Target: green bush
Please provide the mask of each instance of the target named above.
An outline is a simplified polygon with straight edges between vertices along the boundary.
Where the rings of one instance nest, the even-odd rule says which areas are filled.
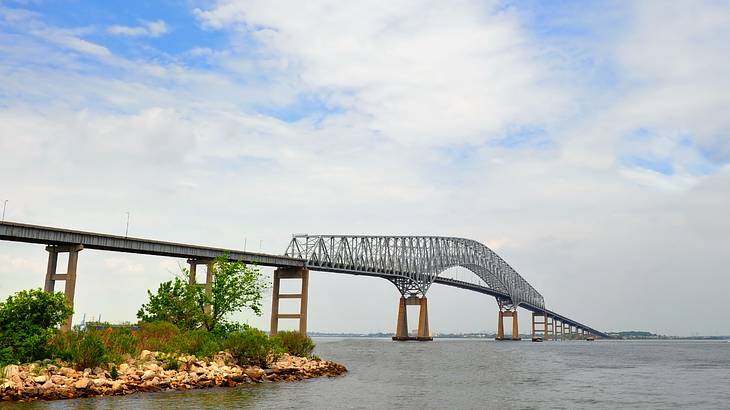
[[[239,365],[254,365],[264,368],[268,366],[268,360],[270,356],[274,360],[278,358],[284,349],[276,338],[270,338],[267,334],[260,330],[251,328],[242,331],[231,333],[224,342],[224,346],[231,354],[235,358]]]
[[[171,339],[161,350],[168,353],[182,353],[191,354],[200,357],[211,357],[221,350],[221,344],[219,338],[215,335],[202,329],[186,332],[182,332]]]
[[[113,379],[111,380],[115,380],[117,379],[119,375],[117,367],[113,365],[110,370],[110,377]]]
[[[180,334],[179,328],[175,325],[169,322],[161,321],[157,321],[153,322],[140,322],[140,328],[137,332],[136,336],[138,340],[138,346],[140,350],[144,349],[152,351],[161,351],[165,350],[170,341]]]
[[[315,345],[311,338],[305,334],[295,331],[281,331],[274,338],[279,340],[285,352],[295,356],[305,357],[309,357],[312,355]]]
[[[99,336],[92,331],[81,331],[79,335],[76,345],[73,350],[73,361],[79,369],[93,368],[105,362],[106,356],[106,349],[102,340]]]
[[[117,328],[107,327],[106,329],[94,331],[102,340],[107,352],[107,360],[114,363],[119,363],[123,361],[126,355],[136,357],[139,352],[139,343],[137,339],[129,328]]]
[[[56,333],[56,329],[66,318],[72,314],[72,309],[67,305],[64,295],[60,293],[50,293],[37,289],[17,292],[0,305],[0,366],[8,364],[28,362],[50,358],[51,352],[48,348],[48,343]]]

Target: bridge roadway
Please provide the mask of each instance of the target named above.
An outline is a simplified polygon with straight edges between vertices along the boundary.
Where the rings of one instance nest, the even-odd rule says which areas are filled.
[[[307,259],[221,248],[201,246],[66,229],[4,221],[0,223],[0,240],[47,245],[50,254],[48,271],[46,278],[46,290],[53,290],[53,283],[57,280],[66,280],[66,294],[72,304],[75,283],[77,254],[80,250],[87,249],[170,257],[187,259],[194,273],[196,264],[205,264],[219,256],[228,255],[229,259],[246,263],[291,270],[311,268],[319,271],[385,278],[391,275],[376,272],[360,271],[309,266]],[[552,320],[553,330],[555,337],[557,326],[579,329],[588,334],[606,338],[611,338],[607,334],[552,311],[523,301],[519,306],[539,315],[545,315],[545,321]],[[507,293],[480,285],[443,277],[436,277],[434,283],[470,290],[499,298],[510,298]],[[56,259],[59,252],[70,252],[69,271],[63,274],[56,274]],[[302,313],[289,315],[279,314],[280,318],[299,318],[301,327],[302,315],[306,316],[305,300],[303,300]],[[275,283],[275,292],[278,292],[278,283]],[[303,287],[307,283],[303,279]],[[298,295],[288,295],[293,298]]]

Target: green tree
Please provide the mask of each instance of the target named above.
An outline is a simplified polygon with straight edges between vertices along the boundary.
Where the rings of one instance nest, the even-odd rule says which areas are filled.
[[[68,305],[62,293],[50,293],[38,289],[21,291],[9,297],[4,303],[0,303],[0,364],[28,362],[47,358],[49,354],[49,348],[48,343],[57,331],[57,327],[74,312]]]
[[[205,303],[211,303],[211,314],[205,316],[205,325],[208,330],[212,330],[225,323],[228,316],[232,313],[246,309],[250,309],[259,317],[262,312],[262,294],[267,285],[259,268],[255,266],[249,266],[239,261],[229,261],[226,256],[217,257],[213,266],[213,279],[211,295],[205,295]]]
[[[215,259],[213,265],[213,278],[210,295],[206,294],[203,284],[191,285],[179,278],[161,284],[155,294],[148,290],[149,301],[141,307],[137,315],[140,320],[148,322],[163,321],[174,323],[181,329],[190,330],[201,328],[211,331],[219,327],[227,325],[227,319],[230,314],[245,309],[250,309],[259,316],[262,312],[262,292],[267,287],[259,268],[250,266],[238,261],[229,261],[226,255]],[[211,305],[210,313],[206,313],[206,305]],[[190,273],[183,268],[184,276]]]
[[[137,314],[138,318],[145,322],[156,322],[161,321],[173,323],[182,329],[192,330],[201,327],[204,322],[203,307],[205,296],[200,287],[190,285],[176,276],[174,280],[161,283],[155,294],[148,290],[149,301],[141,307]]]

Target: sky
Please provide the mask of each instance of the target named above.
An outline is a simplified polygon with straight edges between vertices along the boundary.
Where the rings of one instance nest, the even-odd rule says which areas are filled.
[[[282,254],[294,233],[460,236],[477,240],[494,249],[543,295],[548,308],[604,331],[640,330],[679,335],[729,335],[730,159],[730,1],[421,1],[261,1],[199,0],[143,2],[0,0],[0,201],[7,200],[6,220],[115,234],[124,234],[129,211],[129,236]],[[150,290],[177,273],[183,260],[85,250],[80,255],[75,303],[77,323],[86,315],[114,322],[131,321]],[[309,330],[340,332],[395,331],[399,292],[383,279],[313,272],[310,279]],[[469,332],[496,329],[497,306],[493,298],[435,284],[428,293],[432,332]],[[42,286],[48,258],[43,246],[2,242],[0,248],[0,299],[22,289]],[[262,318],[245,311],[234,318],[268,329],[269,297]],[[466,279],[471,273],[456,267],[444,274]],[[521,330],[529,330],[529,312],[522,311]],[[282,302],[281,312],[296,309]],[[413,328],[417,311],[409,310]]]

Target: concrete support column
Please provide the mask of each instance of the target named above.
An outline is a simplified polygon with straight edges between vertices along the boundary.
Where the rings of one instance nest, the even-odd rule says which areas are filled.
[[[307,319],[308,315],[307,311],[308,305],[308,293],[309,271],[308,269],[303,269],[301,273],[301,286],[300,309],[299,332],[306,335],[307,329]]]
[[[58,253],[56,247],[50,246],[45,249],[48,251],[49,255],[44,291],[51,293],[55,291],[55,281],[54,277],[56,274],[57,269]]]
[[[189,285],[195,285],[196,283],[197,265],[196,261],[192,260],[188,261],[190,267],[189,270]]]
[[[45,247],[49,253],[49,257],[44,287],[45,292],[55,292],[55,282],[59,280],[65,281],[65,287],[64,292],[67,303],[72,309],[74,305],[75,287],[77,274],[78,260],[78,254],[83,249],[83,245],[54,245]],[[65,253],[66,251],[69,255],[68,264],[66,273],[62,274],[57,274],[58,253]],[[72,316],[69,316],[61,327],[62,330],[67,331],[71,329],[72,325]]]
[[[547,336],[547,315],[542,312],[532,312],[532,341],[542,341],[546,340]],[[542,321],[538,321],[537,318],[542,318]],[[536,326],[541,324],[541,327]]]
[[[517,341],[521,340],[519,333],[518,319],[518,315],[516,310],[508,310],[504,311],[500,310],[498,317],[498,329],[497,336],[494,340],[510,340]],[[512,333],[510,339],[505,338],[504,331],[504,317],[508,317],[512,318]]]
[[[210,261],[206,263],[207,269],[206,274],[205,293],[208,297],[212,297],[212,288],[214,273],[214,261]],[[212,311],[212,307],[210,303],[206,303],[204,307],[204,313],[207,315],[211,315]]]
[[[419,305],[420,305],[419,320],[418,329],[417,340],[422,341],[430,341],[433,339],[430,335],[429,325],[428,320],[428,314],[427,299],[424,295],[424,297],[420,298]]]
[[[396,333],[392,340],[408,340],[408,326],[407,319],[406,298],[403,296],[401,296],[399,301],[398,316],[397,322]]]
[[[396,335],[392,339],[396,341],[418,340],[419,341],[429,341],[433,340],[430,334],[428,315],[427,298],[413,295],[406,298],[405,296],[401,296],[399,304],[398,319],[396,330]],[[411,305],[419,306],[419,317],[418,328],[416,337],[412,337],[408,334],[407,311],[407,306]]]
[[[278,331],[278,323],[279,319],[299,319],[299,333],[307,334],[307,316],[308,294],[309,270],[305,268],[279,268],[274,271],[272,299],[272,305],[270,334],[275,335]],[[297,294],[284,294],[280,293],[280,283],[281,279],[301,279],[301,292]],[[300,306],[299,313],[279,313],[279,301],[283,298],[291,298],[300,299]]]

